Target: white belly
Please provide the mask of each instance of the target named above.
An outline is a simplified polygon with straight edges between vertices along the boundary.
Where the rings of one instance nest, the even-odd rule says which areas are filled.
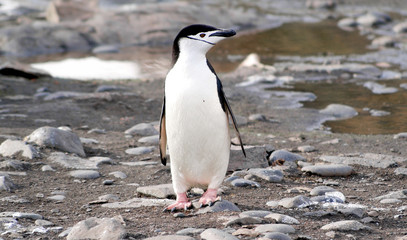
[[[216,78],[208,72],[207,75],[196,76],[188,78],[188,81],[180,81],[179,74],[175,77],[171,73],[167,76],[166,83],[166,120],[167,142],[169,150],[173,183],[176,192],[185,192],[189,187],[204,185],[210,188],[218,188],[224,178],[228,165],[230,149],[230,142],[227,117],[221,106],[217,92]]]

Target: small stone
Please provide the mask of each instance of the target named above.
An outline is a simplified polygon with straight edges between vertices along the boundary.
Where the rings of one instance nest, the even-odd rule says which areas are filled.
[[[338,234],[334,231],[330,231],[325,234],[325,235],[330,238],[336,238]]]
[[[351,118],[359,114],[358,113],[353,107],[351,107],[346,105],[338,104],[331,104],[326,107],[326,108],[319,111],[320,113],[328,115],[334,118],[334,120],[341,120]]]
[[[69,169],[97,169],[98,167],[98,163],[94,161],[90,161],[87,159],[81,158],[76,156],[72,156],[65,154],[61,152],[52,152],[48,158],[49,161],[57,163],[62,166]]]
[[[240,213],[239,216],[241,218],[251,217],[254,218],[264,218],[268,215],[272,213],[273,212],[261,210],[251,210],[249,211],[245,211]]]
[[[338,144],[340,141],[340,139],[336,139],[338,138],[330,140],[329,140],[321,142],[320,144],[323,145],[331,145]]]
[[[374,219],[370,217],[366,217],[362,219],[361,218],[361,222],[365,224],[371,223],[374,222]]]
[[[384,199],[380,201],[380,203],[385,204],[396,204],[402,202],[401,200],[397,199]]]
[[[295,233],[295,229],[291,226],[286,224],[263,224],[265,225],[260,225],[255,228],[255,231],[263,234],[266,233],[271,232],[290,233]]]
[[[379,110],[372,109],[368,112],[372,115],[370,116],[378,117],[387,116],[391,114],[390,112]]]
[[[394,47],[396,43],[397,42],[395,38],[391,36],[380,36],[382,37],[375,38],[372,42],[372,46],[379,47]]]
[[[407,139],[407,132],[403,132],[401,133],[395,134],[393,138],[396,139]]]
[[[149,136],[143,137],[138,140],[138,142],[142,143],[157,144],[159,143],[159,135],[152,135],[154,136]]]
[[[92,179],[99,178],[100,176],[99,172],[92,170],[74,170],[69,173],[70,175],[71,176],[75,178],[86,179]]]
[[[254,169],[249,169],[249,171],[248,172],[256,176],[269,182],[277,183],[282,181],[284,174],[279,170],[275,170],[259,168],[252,168]]]
[[[272,219],[276,221],[277,223],[292,224],[300,224],[300,222],[296,219],[290,216],[276,213],[272,213],[264,217],[267,219]]]
[[[43,217],[41,215],[34,213],[14,212],[16,213],[13,213],[12,217],[16,219],[31,219],[35,220],[39,219],[43,219]]]
[[[320,165],[306,166],[301,169],[301,171],[314,173],[315,174],[327,177],[333,177],[348,176],[352,174],[353,170],[353,168],[347,165],[337,164],[328,164],[326,165]]]
[[[368,216],[374,217],[378,217],[379,215],[380,214],[376,211],[372,210],[373,211],[369,211],[368,214],[367,212]]]
[[[344,28],[352,28],[357,26],[357,23],[355,19],[353,18],[346,18],[339,20],[337,24],[339,27]]]
[[[16,156],[16,155],[21,153],[21,156],[25,158],[32,159],[39,157],[39,154],[37,150],[32,146],[22,141],[18,140],[12,140],[8,139],[1,143],[0,148],[0,155],[7,157]]]
[[[352,231],[367,230],[371,230],[370,228],[355,220],[342,220],[344,221],[339,221],[328,224],[321,227],[322,230],[335,231]]]
[[[232,233],[233,236],[241,236],[252,237],[256,237],[260,234],[256,232],[253,229],[241,228],[237,230]]]
[[[51,222],[46,220],[41,219],[37,219],[35,222],[35,225],[40,226],[47,227],[52,226],[55,224]]]
[[[296,149],[299,149],[297,150],[303,153],[313,152],[316,151],[316,148],[312,146],[308,145],[304,145],[306,146],[300,146]]]
[[[220,230],[213,228],[209,228],[202,232],[200,235],[202,239],[211,240],[237,240],[239,239],[230,234]]]
[[[187,216],[183,213],[175,213],[173,216],[176,218],[183,218]]]
[[[384,24],[392,20],[391,19],[387,14],[376,12],[368,12],[358,17],[356,20],[359,26],[360,25],[366,27],[372,27]]]
[[[398,89],[394,87],[386,87],[386,85],[377,83],[372,81],[368,81],[363,84],[363,86],[369,89],[375,94],[390,94],[398,92]]]
[[[134,155],[138,155],[147,154],[153,152],[155,148],[151,146],[150,147],[146,147],[142,146],[140,147],[132,148],[128,149],[125,151],[127,154]]]
[[[13,181],[7,176],[0,176],[0,190],[4,190],[10,192],[17,188]]]
[[[300,195],[292,198],[285,198],[279,201],[279,205],[284,207],[285,208],[302,208],[310,206],[314,204],[309,198],[305,196]]]
[[[328,192],[332,192],[337,191],[334,188],[326,186],[318,186],[314,188],[313,188],[310,193],[311,196],[313,196],[326,195],[324,194]]]
[[[94,128],[90,130],[86,133],[91,134],[93,133],[98,134],[106,134],[106,130],[104,129]]]
[[[0,162],[0,169],[5,168],[5,169],[9,169],[11,168],[15,170],[25,170],[30,168],[31,166],[31,164],[30,163],[18,160],[5,160]]]
[[[176,235],[195,236],[194,235],[200,234],[206,229],[200,228],[193,228],[189,227],[191,228],[186,228],[178,231],[177,233],[176,231]]]
[[[113,185],[114,181],[112,180],[105,180],[101,183],[104,185]]]
[[[374,198],[374,200],[380,201],[384,199],[406,199],[407,197],[407,189],[403,189],[405,190],[394,191],[389,193],[385,195],[384,195]]]
[[[306,161],[306,159],[300,155],[289,152],[285,150],[276,150],[270,155],[269,159],[269,163],[272,164],[276,162],[277,161],[281,160],[293,162],[300,161]]]
[[[399,167],[400,168],[396,168],[394,172],[396,175],[402,175],[407,176],[407,168]]]
[[[5,197],[0,199],[0,201],[14,203],[19,203],[21,204],[30,203],[30,201],[26,199],[22,198],[17,197],[19,196],[13,195],[11,196]]]
[[[125,133],[126,135],[130,135],[134,136],[135,135],[146,136],[157,135],[158,133],[158,132],[151,123],[141,123],[136,125],[131,128],[126,130]]]
[[[226,200],[221,200],[223,201],[219,201],[215,202],[212,206],[205,207],[198,210],[197,214],[202,214],[212,212],[240,212],[240,210],[235,204],[231,202]]]
[[[45,165],[41,167],[41,169],[43,172],[52,171],[56,171],[49,165]]]
[[[64,201],[65,197],[64,195],[55,195],[53,196],[48,197],[46,198],[52,200],[57,201],[61,201],[59,202]]]
[[[167,198],[175,196],[175,192],[174,192],[172,184],[171,183],[169,184],[164,184],[147,186],[139,187],[137,188],[137,192],[142,194],[159,198]]]
[[[87,145],[99,144],[99,141],[95,140],[97,139],[90,138],[86,138],[80,137],[80,140],[82,144]]]
[[[123,179],[127,178],[127,175],[124,173],[120,171],[116,171],[114,172],[110,172],[109,175],[112,175],[117,178]]]
[[[267,119],[265,115],[261,114],[252,114],[249,116],[249,120],[252,121],[263,121],[263,122],[267,121]]]
[[[101,218],[91,217],[76,224],[69,233],[66,240],[83,239],[107,239],[116,240],[123,239],[127,234],[127,233],[123,225],[115,218]]]
[[[266,233],[264,236],[265,239],[280,240],[291,240],[291,239],[287,234],[278,232],[274,232],[272,233]],[[303,239],[302,237],[301,239]]]
[[[401,22],[393,26],[392,30],[396,33],[407,33],[407,21],[403,22]]]
[[[260,186],[260,184],[254,181],[253,181],[239,178],[234,180],[231,183],[232,186],[239,187],[250,187],[259,188]]]
[[[261,218],[253,217],[242,217],[244,218],[239,218],[231,220],[226,223],[225,224],[226,227],[229,227],[235,225],[240,225],[240,226],[244,225],[261,224],[263,222]]]
[[[98,200],[105,201],[115,201],[119,200],[119,197],[117,195],[111,194],[108,194],[104,195],[100,196],[99,195]]]

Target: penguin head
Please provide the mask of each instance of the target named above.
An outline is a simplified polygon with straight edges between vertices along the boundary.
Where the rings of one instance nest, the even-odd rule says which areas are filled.
[[[199,24],[195,24],[186,27],[181,30],[176,37],[173,44],[173,63],[175,63],[178,58],[180,52],[193,53],[200,53],[205,55],[208,50],[212,47],[218,42],[225,38],[233,36],[237,33],[231,29],[219,29],[211,26]]]

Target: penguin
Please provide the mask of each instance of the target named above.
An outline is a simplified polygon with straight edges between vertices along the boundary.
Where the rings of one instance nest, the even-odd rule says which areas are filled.
[[[161,162],[165,166],[167,162],[167,145],[168,147],[173,187],[176,194],[176,202],[163,210],[185,210],[191,207],[191,203],[188,199],[186,193],[191,187],[201,187],[207,190],[199,200],[200,206],[211,205],[220,199],[217,195],[217,191],[224,179],[229,161],[230,148],[229,117],[231,117],[234,129],[239,140],[242,151],[246,158],[246,154],[232,110],[223,90],[222,84],[214,69],[207,59],[206,54],[215,44],[223,39],[233,36],[237,33],[233,30],[220,29],[207,25],[195,24],[183,28],[178,34],[173,42],[172,67],[166,76],[164,96],[160,121],[159,141]]]

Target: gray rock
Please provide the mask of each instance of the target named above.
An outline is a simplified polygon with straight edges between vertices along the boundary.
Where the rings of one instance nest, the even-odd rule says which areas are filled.
[[[274,232],[272,233],[266,233],[264,236],[265,239],[280,240],[291,240],[291,238],[286,234],[278,232]]]
[[[276,221],[277,223],[292,224],[300,224],[300,222],[296,219],[290,216],[282,214],[276,213],[272,213],[264,217],[267,219],[272,219]]]
[[[395,38],[391,36],[381,36],[372,40],[372,46],[379,47],[394,47],[397,42]]]
[[[261,114],[252,114],[249,116],[249,120],[252,121],[263,121],[263,122],[267,121],[267,119],[265,115]]]
[[[391,17],[386,14],[377,12],[368,12],[358,17],[356,20],[358,24],[359,25],[367,27],[371,27],[381,25],[391,21]]]
[[[37,219],[35,222],[35,225],[40,226],[47,227],[52,226],[55,224],[51,222],[46,220],[41,219]]]
[[[112,175],[117,178],[123,179],[127,178],[127,175],[124,173],[120,171],[116,171],[114,172],[110,172],[109,175]]]
[[[237,179],[236,179],[232,181],[231,180],[231,185],[237,187],[252,187],[259,188],[260,186],[260,184],[254,181],[253,181],[239,178]]]
[[[67,240],[82,239],[88,239],[109,240],[119,240],[124,239],[127,233],[124,227],[120,222],[120,221],[115,218],[100,218],[92,217],[85,220],[81,221],[73,226],[67,237]]]
[[[342,177],[351,175],[353,171],[353,168],[347,165],[337,164],[329,164],[325,165],[320,165],[306,166],[301,169],[301,171],[308,172],[322,176],[329,177]]]
[[[162,236],[154,236],[156,237],[145,238],[145,240],[194,240],[196,239],[188,236],[172,235],[164,235]]]
[[[335,0],[307,0],[306,3],[307,8],[316,9],[329,9],[331,10],[335,8],[337,3]]]
[[[35,220],[39,219],[43,219],[43,216],[39,215],[41,214],[31,213],[20,212],[16,212],[12,214],[12,217],[16,219],[31,219]]]
[[[104,129],[94,128],[90,130],[86,133],[91,134],[93,133],[98,134],[106,134],[106,130]]]
[[[95,139],[89,138],[85,138],[81,137],[80,140],[82,144],[86,145],[99,144],[99,143],[100,142]]]
[[[285,208],[302,208],[310,206],[315,204],[309,199],[309,198],[305,196],[300,195],[292,198],[286,198],[282,199],[279,201],[279,205],[284,207]]]
[[[233,219],[225,223],[225,226],[228,227],[235,225],[240,225],[238,226],[245,225],[251,225],[256,224],[260,224],[264,221],[260,218],[254,217],[242,217],[244,218],[239,218]]]
[[[4,190],[10,192],[14,190],[15,188],[16,190],[16,186],[11,179],[7,176],[0,176],[0,190]]]
[[[133,135],[146,136],[157,135],[158,133],[158,132],[151,123],[142,123],[138,124],[125,131],[125,135],[130,135],[135,136]]]
[[[197,235],[202,233],[205,229],[201,228],[187,228],[180,230],[176,232],[176,235],[181,235],[192,236]]]
[[[135,198],[122,202],[107,203],[102,205],[102,207],[113,208],[138,208],[142,207],[161,206],[166,206],[171,204],[174,203],[174,200],[164,199],[156,199],[138,198]]]
[[[337,215],[337,213],[332,211],[328,211],[320,210],[321,211],[316,211],[308,212],[304,213],[303,216],[310,217],[318,217],[318,218],[326,216],[330,216]]]
[[[72,132],[66,131],[51,127],[41,127],[36,130],[24,139],[28,142],[32,142],[40,146],[55,148],[64,151],[77,154],[80,156],[85,157],[85,153],[81,142],[79,138],[76,134]]]
[[[137,192],[142,194],[159,198],[169,198],[175,196],[175,192],[174,192],[172,184],[171,183],[169,184],[164,184],[148,186],[139,187],[137,188]]]
[[[41,167],[41,171],[45,172],[50,171],[56,171],[49,165],[45,165]]]
[[[288,162],[304,161],[308,161],[303,156],[289,152],[285,150],[276,150],[270,155],[269,160],[270,164],[271,164],[279,160],[290,161]]]
[[[380,79],[388,80],[395,79],[399,79],[403,76],[402,75],[400,72],[389,70],[383,70],[382,75],[381,73]]]
[[[138,141],[138,142],[142,143],[157,144],[159,143],[159,135],[152,135],[154,136],[149,136],[140,138]]]
[[[98,200],[103,201],[115,201],[119,200],[119,197],[117,195],[111,194],[108,194],[104,195],[100,196],[99,195]]]
[[[359,114],[358,113],[353,107],[351,107],[346,105],[338,104],[329,104],[326,108],[319,111],[320,113],[325,114],[331,117],[335,120],[341,120],[351,118]]]
[[[104,185],[113,185],[114,181],[109,179],[105,180],[101,183]]]
[[[119,51],[119,47],[115,45],[100,45],[102,46],[98,46],[92,49],[92,53],[96,54],[109,53],[118,53]],[[98,89],[100,87],[99,85]],[[104,86],[106,86],[105,84]],[[108,84],[107,86],[109,86]],[[111,91],[110,89],[109,91]]]
[[[407,83],[401,83],[400,86],[402,88],[406,90],[407,90]]]
[[[26,199],[22,198],[17,197],[19,196],[13,195],[11,196],[5,197],[0,199],[0,201],[13,203],[17,203],[21,204],[30,203],[30,201]]]
[[[112,159],[108,157],[95,156],[93,157],[88,158],[88,160],[95,163],[96,167],[98,167],[102,164],[110,164],[110,165],[114,164],[113,160]]]
[[[145,161],[140,161],[138,162],[120,162],[121,165],[132,166],[143,166],[156,165],[159,163],[155,162]]]
[[[399,91],[398,90],[398,89],[394,87],[386,87],[386,85],[377,83],[375,82],[370,81],[366,82],[362,85],[372,91],[375,94],[391,94]]]
[[[368,112],[372,115],[370,116],[378,117],[387,116],[391,114],[390,112],[379,110],[372,109]]]
[[[147,154],[153,152],[155,148],[152,146],[146,147],[143,146],[139,147],[127,149],[125,152],[128,154],[133,155],[138,155]]]
[[[241,218],[249,217],[260,218],[264,218],[268,215],[272,213],[273,212],[261,210],[251,210],[249,211],[245,211],[240,213],[239,216]]]
[[[322,230],[332,231],[353,231],[366,230],[370,230],[372,229],[364,225],[358,221],[354,220],[342,220],[344,221],[339,221],[328,224],[321,227]]]
[[[401,157],[397,157],[389,155],[369,153],[364,153],[366,154],[362,154],[351,156],[328,156],[324,155],[320,157],[321,160],[332,163],[339,164],[343,164],[350,165],[354,164],[366,166],[370,167],[383,168],[387,168],[397,166],[400,164],[406,163],[407,159]]]
[[[200,235],[202,239],[211,240],[238,240],[238,238],[237,238],[232,235],[221,230],[220,230],[213,228],[209,228],[202,232]]]
[[[116,85],[100,85],[100,87],[99,85],[95,91],[96,92],[105,92],[120,91],[127,90],[124,87]]]
[[[297,148],[300,152],[305,153],[312,152],[316,151],[316,148],[312,146],[308,145],[303,145],[305,146],[300,146]]]
[[[289,71],[300,72],[314,73],[335,74],[339,75],[346,72],[346,73],[367,74],[370,76],[377,76],[381,74],[381,70],[374,66],[373,65],[365,64],[350,63],[346,64],[329,64],[325,65],[317,64],[308,64],[303,63],[299,64],[295,64],[287,67]]]
[[[7,169],[22,170],[29,169],[31,166],[31,164],[23,161],[17,160],[7,160],[0,162],[0,169]]]
[[[397,33],[406,33],[407,31],[407,21],[403,21],[405,22],[401,22],[393,26],[392,30]]]
[[[44,98],[45,101],[51,101],[65,99],[74,98],[79,97],[84,95],[85,94],[80,92],[66,91],[58,91],[56,92],[47,94]]]
[[[57,201],[64,201],[65,198],[67,198],[63,195],[54,195],[46,198],[52,200]]]
[[[403,132],[401,133],[395,134],[393,138],[396,139],[407,139],[407,132]]]
[[[100,177],[100,175],[98,171],[90,170],[74,170],[69,173],[70,175],[71,176],[75,178],[86,179],[95,179]]]
[[[283,172],[279,170],[266,169],[260,168],[252,168],[254,169],[249,169],[249,173],[254,175],[269,182],[278,183],[276,182],[281,182],[284,176]]]
[[[208,206],[204,208],[199,209],[197,213],[197,214],[201,214],[215,212],[240,212],[240,210],[235,204],[231,202],[226,200],[221,200],[223,201],[218,201],[213,204],[212,206]]]
[[[400,168],[396,168],[394,172],[396,175],[402,175],[407,176],[407,168],[399,167]]]
[[[17,140],[13,140],[7,139],[0,145],[0,155],[7,157],[16,156],[16,155],[21,153],[22,157],[28,158],[29,159],[33,159],[39,157],[39,154],[37,150],[32,146],[22,141]]]
[[[337,191],[333,188],[328,186],[318,186],[314,188],[313,188],[310,193],[311,196],[316,196],[325,195],[325,193],[330,192],[332,192]]]
[[[232,149],[230,153],[230,159],[228,167],[228,171],[233,171],[252,168],[264,168],[269,166],[269,165],[267,161],[267,155],[268,155],[265,147],[246,147],[245,149],[247,156],[245,158],[240,148],[240,146],[232,146]]]
[[[352,28],[357,26],[357,23],[355,19],[353,18],[344,18],[340,20],[339,19],[338,24],[337,22],[338,27],[343,28]]]
[[[295,233],[295,229],[291,226],[286,224],[263,224],[265,225],[260,225],[255,228],[255,231],[262,234],[270,232],[290,233]]]
[[[407,199],[407,189],[402,189],[404,190],[394,191],[389,193],[378,197],[375,197],[374,200],[380,201],[384,199]]]
[[[62,166],[69,169],[97,169],[98,167],[98,163],[97,162],[74,156],[67,155],[63,153],[59,152],[53,152],[48,158],[49,161],[57,163]]]
[[[365,214],[365,210],[361,208],[341,208],[336,210],[338,211],[338,212],[346,216],[354,216],[360,218],[362,218]]]

